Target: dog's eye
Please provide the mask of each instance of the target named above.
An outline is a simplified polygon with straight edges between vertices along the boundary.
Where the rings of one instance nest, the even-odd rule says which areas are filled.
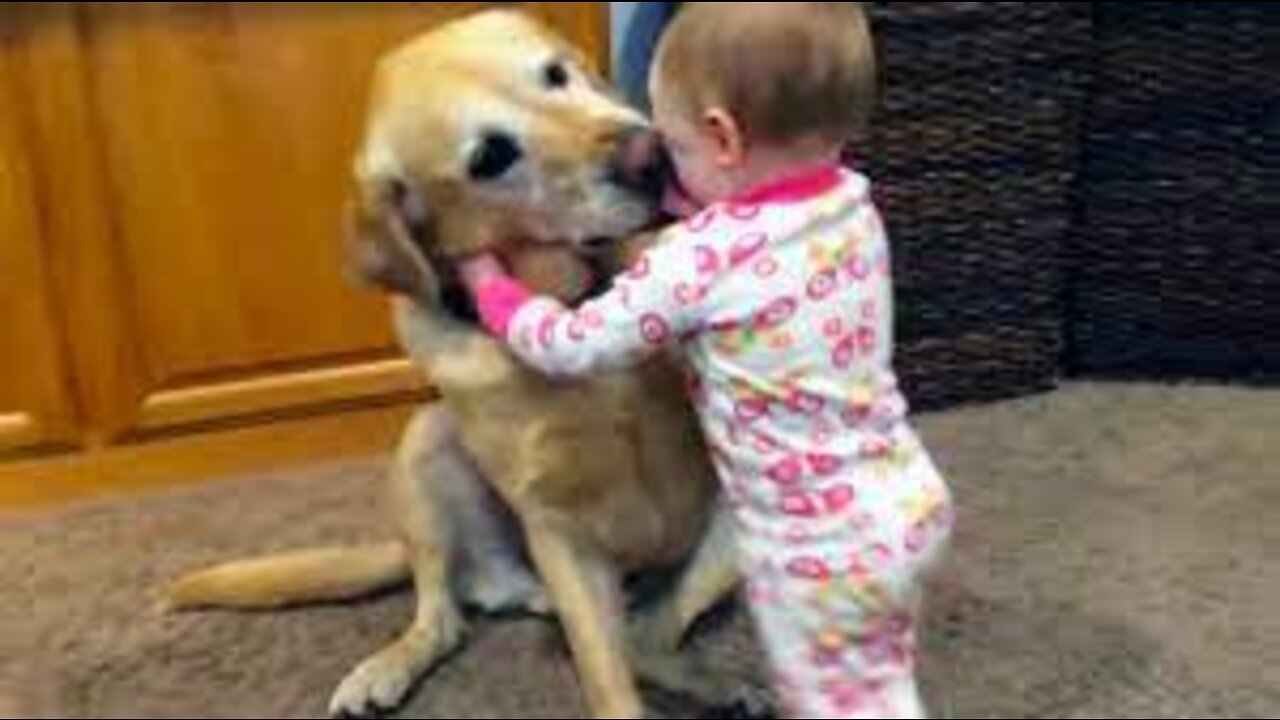
[[[493,132],[485,134],[469,159],[468,173],[472,179],[480,181],[489,181],[498,179],[510,172],[523,158],[524,154],[516,139],[506,133]]]
[[[568,87],[572,80],[572,75],[566,63],[562,61],[553,61],[545,66],[543,70],[543,83],[548,89],[555,90],[562,90]]]

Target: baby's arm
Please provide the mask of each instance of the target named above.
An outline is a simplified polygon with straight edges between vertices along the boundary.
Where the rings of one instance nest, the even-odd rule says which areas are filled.
[[[709,277],[699,277],[694,255],[676,230],[673,234],[640,253],[630,270],[617,278],[610,292],[574,311],[552,298],[535,296],[509,274],[493,257],[480,257],[463,265],[463,277],[476,299],[485,327],[508,343],[522,360],[549,376],[576,377],[635,364],[698,328],[702,303]]]

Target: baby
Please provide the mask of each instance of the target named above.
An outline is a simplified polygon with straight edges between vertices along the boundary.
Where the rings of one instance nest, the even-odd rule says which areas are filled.
[[[750,605],[788,718],[926,718],[914,671],[923,581],[945,549],[954,523],[950,491],[907,420],[907,405],[893,370],[893,288],[888,241],[866,177],[840,166],[841,151],[864,130],[874,102],[876,81],[873,41],[862,4],[838,2],[758,3],[687,3],[660,44],[651,83],[656,122],[677,167],[680,203],[697,211],[666,233],[602,297],[575,310],[528,292],[492,257],[474,258],[462,270],[488,328],[528,364],[552,376],[574,377],[637,363],[667,347],[681,350],[691,368],[691,389],[737,528]]]

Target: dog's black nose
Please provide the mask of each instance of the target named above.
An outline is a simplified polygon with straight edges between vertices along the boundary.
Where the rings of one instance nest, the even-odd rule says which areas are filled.
[[[663,144],[657,134],[649,128],[637,126],[625,130],[616,137],[611,167],[611,180],[622,187],[632,190],[656,201],[661,200],[671,176],[672,166]]]

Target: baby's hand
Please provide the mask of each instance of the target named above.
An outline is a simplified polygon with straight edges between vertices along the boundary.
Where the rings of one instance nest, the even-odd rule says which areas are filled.
[[[461,278],[473,296],[478,295],[484,287],[495,280],[509,276],[507,271],[497,256],[491,253],[486,253],[464,260],[459,268]]]
[[[530,293],[515,279],[510,275],[499,258],[490,252],[460,261],[458,269],[461,279],[474,299],[483,325],[492,334],[500,338],[505,338],[512,319],[521,308],[532,299]]]

